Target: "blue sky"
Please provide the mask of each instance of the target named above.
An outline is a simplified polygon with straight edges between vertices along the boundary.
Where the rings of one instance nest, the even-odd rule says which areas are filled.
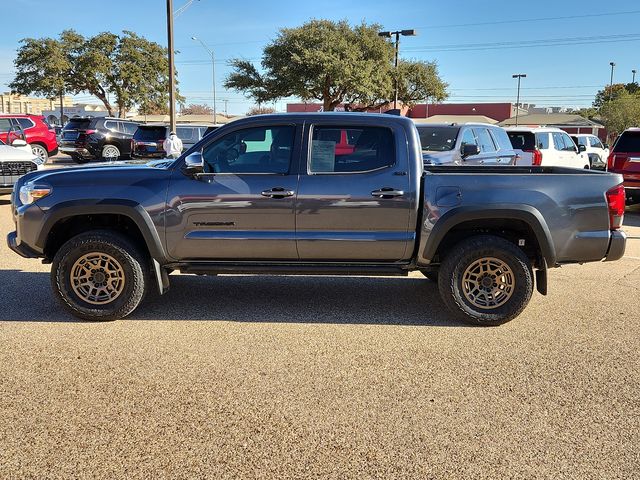
[[[609,82],[610,61],[617,62],[614,81],[631,82],[631,69],[640,70],[640,3],[635,0],[610,0],[606,2],[587,0],[539,0],[535,2],[458,0],[337,1],[307,2],[288,0],[265,2],[254,0],[195,0],[192,6],[175,19],[175,47],[179,52],[176,57],[181,91],[190,103],[212,103],[211,84],[211,66],[207,52],[190,38],[197,35],[215,51],[218,110],[223,112],[226,99],[229,113],[242,114],[253,104],[239,93],[222,89],[223,80],[229,70],[225,63],[229,58],[242,57],[259,62],[263,46],[274,37],[279,28],[298,26],[312,18],[346,19],[352,23],[377,22],[387,29],[417,28],[420,36],[403,38],[401,42],[401,57],[437,61],[442,78],[449,83],[450,102],[486,102],[515,100],[515,81],[510,77],[514,73],[526,73],[520,100],[541,105],[589,106],[597,90]],[[166,4],[164,0],[118,0],[100,1],[74,0],[11,0],[12,21],[4,20],[0,37],[0,90],[5,90],[13,74],[13,58],[20,39],[26,37],[56,36],[62,29],[73,28],[86,36],[105,31],[131,30],[166,46]],[[188,0],[174,0],[174,9],[181,7]],[[79,96],[78,100],[98,103],[89,96]],[[282,110],[286,102],[282,100],[276,106]]]

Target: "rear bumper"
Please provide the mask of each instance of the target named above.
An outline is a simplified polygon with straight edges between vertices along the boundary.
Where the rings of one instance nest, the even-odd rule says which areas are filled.
[[[80,156],[84,158],[91,158],[94,156],[86,148],[80,147],[74,147],[62,146],[58,148],[60,152],[73,156],[75,155]]]
[[[16,253],[21,256],[25,258],[37,258],[42,256],[32,249],[23,243],[18,244],[17,236],[17,232],[13,231],[7,235],[7,243],[9,248]]]
[[[618,260],[623,257],[625,251],[626,245],[626,236],[625,231],[615,230],[611,232],[611,237],[608,251],[604,261],[613,261]]]

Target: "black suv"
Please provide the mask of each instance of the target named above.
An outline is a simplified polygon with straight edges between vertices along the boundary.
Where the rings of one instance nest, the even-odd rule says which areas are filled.
[[[77,117],[69,120],[62,130],[60,142],[60,152],[69,154],[77,163],[86,163],[93,159],[116,160],[123,157],[129,157],[131,153],[131,140],[138,127],[137,122],[117,118],[105,117],[92,118],[88,117]]]
[[[154,124],[145,124],[139,125],[133,137],[131,144],[132,157],[161,158],[166,157],[166,153],[163,148],[163,143],[169,134],[169,126],[165,124]],[[183,151],[188,149],[203,138],[208,130],[215,127],[205,125],[183,124],[176,127],[176,134],[183,143]]]

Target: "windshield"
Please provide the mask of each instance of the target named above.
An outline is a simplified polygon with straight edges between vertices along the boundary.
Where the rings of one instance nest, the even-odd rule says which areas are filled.
[[[457,136],[459,131],[459,127],[445,126],[446,127],[438,126],[426,127],[420,126],[418,130],[423,152],[432,151],[440,152],[445,151],[449,151],[453,149],[456,143]]]
[[[70,119],[66,124],[64,127],[64,130],[85,130],[89,128],[91,120],[89,119]]]
[[[136,140],[141,141],[156,142],[160,140],[164,140],[166,136],[166,128],[161,126],[158,127],[138,127],[133,137],[135,141]]]
[[[640,131],[627,131],[622,134],[617,142],[614,147],[614,151],[617,153],[633,153],[640,152]]]

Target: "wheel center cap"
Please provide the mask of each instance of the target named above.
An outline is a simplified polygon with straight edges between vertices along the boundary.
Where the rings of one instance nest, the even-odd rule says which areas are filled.
[[[101,283],[105,282],[106,278],[106,276],[104,272],[96,272],[94,275],[94,283]]]
[[[493,286],[493,280],[491,277],[485,276],[481,281],[482,286],[487,288]]]

